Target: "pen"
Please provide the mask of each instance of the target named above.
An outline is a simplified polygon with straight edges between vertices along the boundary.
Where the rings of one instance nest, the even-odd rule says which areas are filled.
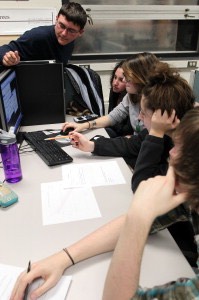
[[[24,296],[23,300],[27,300],[28,295],[29,283],[26,287],[24,294]],[[27,273],[29,273],[31,269],[31,261],[29,261],[27,271]]]
[[[65,135],[67,136],[58,136],[44,139],[47,140],[51,140],[64,139],[70,139],[69,135]]]

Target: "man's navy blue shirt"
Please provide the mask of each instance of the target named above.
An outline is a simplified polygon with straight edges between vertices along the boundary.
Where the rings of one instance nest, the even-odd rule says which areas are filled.
[[[9,44],[1,46],[0,49],[0,62],[2,65],[2,59],[6,52],[11,51],[18,51],[21,59],[21,61],[32,60],[55,60],[64,64],[67,64],[69,59],[70,59],[73,51],[74,45],[74,41],[64,46],[59,44],[56,37],[55,33],[54,24],[49,26],[40,26],[27,31],[20,37],[16,40],[11,41]]]

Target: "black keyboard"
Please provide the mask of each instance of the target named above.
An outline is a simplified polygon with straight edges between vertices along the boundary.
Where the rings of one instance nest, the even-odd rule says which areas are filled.
[[[36,131],[34,132],[25,132],[24,135],[25,140],[26,140],[35,151],[42,159],[48,166],[53,166],[72,162],[73,158],[68,155],[55,141],[51,140],[50,141],[44,140],[47,138],[46,134],[42,131]]]

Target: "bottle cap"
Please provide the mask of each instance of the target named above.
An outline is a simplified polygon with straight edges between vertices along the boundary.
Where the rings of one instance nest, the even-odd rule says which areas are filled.
[[[9,133],[1,129],[0,130],[0,144],[3,145],[7,145],[12,144],[16,142],[16,135],[14,133],[10,133],[9,131]]]

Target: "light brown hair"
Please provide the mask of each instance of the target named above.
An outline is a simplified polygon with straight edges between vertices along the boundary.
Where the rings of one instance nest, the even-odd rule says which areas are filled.
[[[199,212],[199,107],[195,107],[195,108],[188,111],[182,119],[176,130],[174,134],[174,143],[178,145],[179,152],[176,157],[172,163],[176,174],[176,178],[178,182],[182,183],[187,191],[187,195],[188,203],[191,208]]]
[[[123,63],[122,66],[126,80],[130,80],[138,86],[138,94],[136,95],[130,95],[130,98],[133,103],[136,103],[140,101],[141,97],[141,92],[143,88],[147,82],[150,71],[152,71],[155,65],[155,64],[159,62],[159,60],[154,54],[146,52],[143,52],[143,53],[136,54],[138,55],[128,57]]]

